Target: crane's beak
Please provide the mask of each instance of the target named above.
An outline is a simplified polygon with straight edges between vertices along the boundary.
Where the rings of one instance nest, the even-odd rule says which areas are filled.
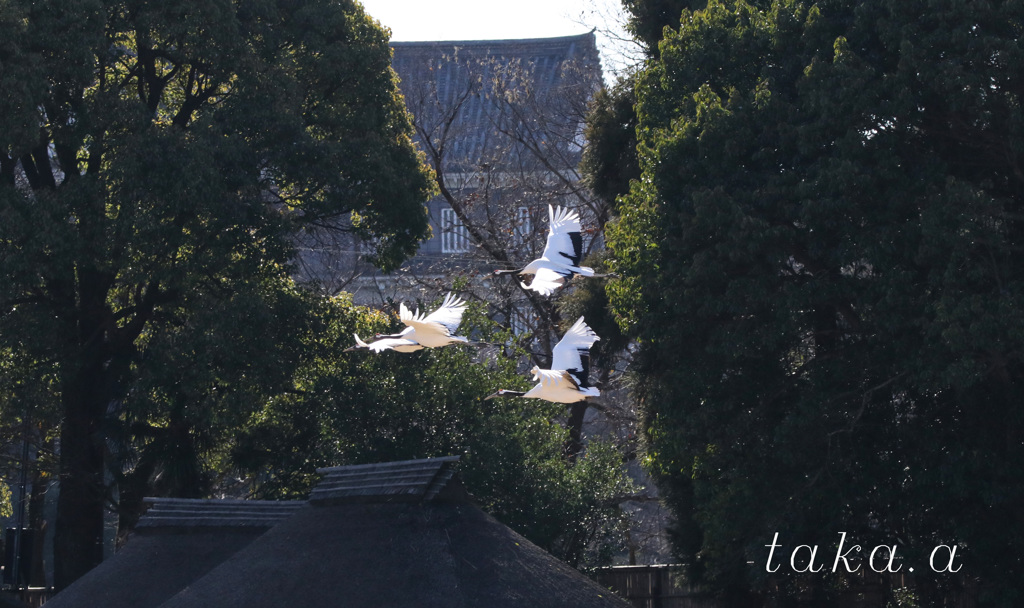
[[[353,335],[356,343],[357,344],[344,350],[343,352],[348,352],[357,350],[361,348],[368,348],[368,344],[363,341],[358,335],[354,333]]]
[[[502,392],[498,390],[498,392],[492,394],[484,398],[484,400],[488,400],[492,399],[496,397],[502,396]]]

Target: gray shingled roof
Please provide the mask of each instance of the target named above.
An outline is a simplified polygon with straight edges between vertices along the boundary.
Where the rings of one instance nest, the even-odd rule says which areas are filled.
[[[474,170],[482,163],[500,163],[508,141],[497,132],[499,125],[507,124],[508,117],[492,96],[488,83],[498,70],[507,70],[510,65],[521,65],[529,75],[529,92],[537,101],[541,116],[526,115],[521,118],[534,129],[565,130],[557,139],[572,138],[578,123],[553,123],[551,118],[559,114],[559,106],[577,100],[587,100],[601,84],[600,65],[595,36],[591,33],[553,38],[471,41],[421,42],[393,42],[393,67],[401,79],[400,86],[409,109],[416,117],[417,124],[425,126],[437,137],[446,124],[447,112],[458,106],[458,111],[451,125],[447,154],[450,168],[457,169],[462,165]],[[423,147],[422,137],[417,136],[418,143]],[[472,84],[477,77],[482,84]]]
[[[151,505],[138,523],[134,534],[120,551],[47,602],[51,608],[150,608],[155,607],[209,571],[307,503],[300,501],[195,500],[188,499],[146,498],[145,502]]]

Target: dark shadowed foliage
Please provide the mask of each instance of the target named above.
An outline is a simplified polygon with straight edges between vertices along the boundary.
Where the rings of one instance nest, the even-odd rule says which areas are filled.
[[[636,79],[638,152],[642,174],[619,204],[620,218],[607,232],[621,280],[610,287],[610,298],[625,328],[639,339],[637,397],[644,413],[650,460],[678,517],[678,548],[698,574],[735,598],[750,590],[791,598],[802,593],[826,602],[840,585],[835,575],[795,575],[788,564],[772,577],[765,572],[766,547],[777,531],[787,553],[801,543],[832,551],[842,530],[864,547],[896,544],[916,578],[910,594],[923,605],[937,605],[980,578],[983,605],[1018,606],[1024,596],[1019,548],[1024,540],[1024,266],[1020,265],[1024,201],[1022,94],[1024,9],[1016,2],[826,1],[822,2],[714,0],[685,12]],[[933,546],[960,546],[961,574],[934,574],[927,564]]]

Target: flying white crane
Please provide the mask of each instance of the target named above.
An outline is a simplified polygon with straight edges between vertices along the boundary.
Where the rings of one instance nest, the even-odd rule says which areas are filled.
[[[387,350],[395,350],[399,352],[412,352],[425,348],[436,348],[457,342],[468,343],[467,337],[454,335],[459,326],[466,307],[465,302],[449,292],[439,308],[428,315],[424,315],[418,311],[414,314],[401,302],[400,307],[400,319],[407,327],[399,333],[390,335],[378,334],[374,342],[367,343],[354,334],[357,345],[346,349],[348,351],[364,348],[376,352]]]
[[[549,232],[542,256],[519,269],[494,271],[494,275],[515,274],[521,275],[534,274],[531,284],[520,283],[523,288],[535,291],[545,296],[550,295],[576,274],[584,276],[597,276],[592,268],[579,265],[582,253],[581,225],[579,215],[576,211],[561,207],[555,208],[549,205]]]
[[[599,338],[581,316],[552,350],[552,369],[541,369],[537,366],[532,367],[533,380],[538,383],[528,391],[517,391],[502,389],[484,399],[502,396],[514,396],[541,399],[558,403],[573,403],[601,395],[600,391],[588,383],[589,367],[589,349]]]

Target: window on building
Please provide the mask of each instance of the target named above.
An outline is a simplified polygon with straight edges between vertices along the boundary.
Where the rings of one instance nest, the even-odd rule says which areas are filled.
[[[444,209],[441,211],[442,253],[460,253],[469,251],[470,243],[468,232],[466,228],[461,222],[452,209]]]
[[[358,246],[358,253],[365,255],[375,254],[377,249],[378,240],[374,238],[362,239],[357,238]]]
[[[511,309],[510,322],[510,328],[514,335],[518,336],[533,331],[538,324],[539,318],[534,308],[528,304],[517,304]]]
[[[530,209],[526,206],[517,208],[515,217],[513,237],[513,247],[520,248],[529,244],[532,234],[532,226]]]

